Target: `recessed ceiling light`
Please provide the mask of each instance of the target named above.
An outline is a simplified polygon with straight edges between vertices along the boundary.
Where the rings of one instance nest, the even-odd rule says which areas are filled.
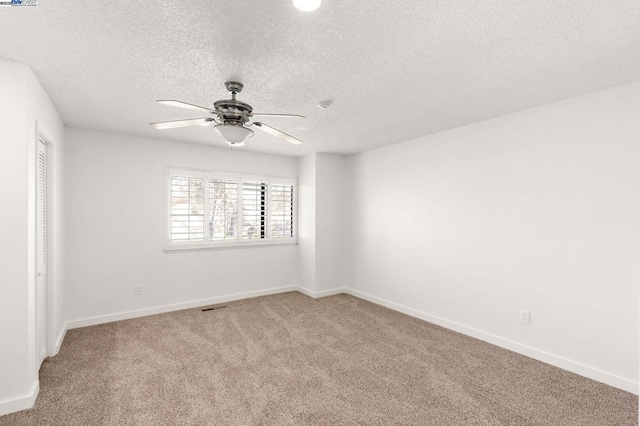
[[[318,105],[318,107],[322,109],[326,109],[330,107],[332,104],[332,100],[322,100]]]
[[[293,3],[296,8],[302,11],[309,12],[314,11],[319,8],[321,4],[321,0],[293,0]]]

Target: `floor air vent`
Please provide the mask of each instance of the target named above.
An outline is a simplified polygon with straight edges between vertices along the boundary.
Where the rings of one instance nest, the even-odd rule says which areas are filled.
[[[202,309],[202,312],[217,310],[222,309],[227,307],[226,305],[223,305],[219,306],[215,306]]]

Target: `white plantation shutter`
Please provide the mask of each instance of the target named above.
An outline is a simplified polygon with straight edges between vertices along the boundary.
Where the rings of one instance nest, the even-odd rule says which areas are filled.
[[[238,182],[233,180],[215,179],[210,179],[209,184],[209,233],[211,241],[230,240],[237,240],[238,218]]]
[[[204,188],[205,178],[182,176],[173,176],[171,179],[171,229],[170,237],[171,241],[204,241]]]
[[[267,189],[267,184],[259,182],[244,182],[242,186],[242,200],[243,228],[242,239],[266,238],[266,237]]]
[[[167,168],[168,196],[166,250],[250,245],[295,243],[295,189],[294,180],[285,178],[273,178],[232,173],[200,170]]]
[[[293,222],[294,208],[293,185],[281,184],[271,184],[270,211],[270,238],[293,238]]]

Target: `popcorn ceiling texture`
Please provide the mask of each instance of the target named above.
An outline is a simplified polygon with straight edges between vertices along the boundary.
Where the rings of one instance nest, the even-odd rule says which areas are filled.
[[[204,105],[228,96],[222,82],[236,78],[247,85],[239,99],[251,103],[257,111],[301,113],[307,120],[273,119],[264,121],[305,141],[305,146],[291,146],[271,136],[259,133],[242,149],[296,156],[311,152],[354,153],[640,79],[640,4],[637,0],[431,1],[400,0],[392,2],[353,0],[349,1],[325,0],[318,11],[306,14],[295,9],[289,0],[108,1],[104,2],[42,0],[37,7],[0,9],[0,57],[30,65],[69,126],[226,146],[210,128],[199,127],[159,131],[149,128],[147,122],[197,117],[198,113],[154,104],[155,99],[173,98]],[[328,110],[318,109],[317,102],[332,98],[335,104]]]
[[[637,425],[638,409],[637,396],[351,296],[341,295],[315,300],[296,292],[232,302],[225,309],[203,312],[198,308],[69,331],[59,355],[46,361],[41,372],[41,392],[33,409],[0,417],[0,426],[55,425],[338,425],[534,426],[616,426]]]

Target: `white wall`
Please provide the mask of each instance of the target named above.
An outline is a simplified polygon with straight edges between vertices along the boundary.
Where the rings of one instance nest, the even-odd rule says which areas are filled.
[[[0,193],[2,197],[2,219],[0,223],[0,278],[1,282],[0,317],[0,404],[28,394],[35,381],[35,375],[29,363],[29,304],[27,258],[27,167],[28,156],[27,141],[27,104],[26,89],[27,79],[24,66],[18,64],[0,61],[0,92],[2,96],[0,103]]]
[[[345,224],[344,195],[346,160],[344,156],[322,153],[318,153],[316,160],[316,271],[316,291],[320,293],[344,287],[344,240]]]
[[[0,226],[0,326],[0,415],[29,407],[33,404],[38,390],[35,317],[36,297],[34,260],[35,250],[35,169],[36,119],[39,128],[47,134],[51,143],[62,144],[64,129],[58,114],[30,69],[24,65],[0,60],[0,170],[0,188],[2,220]],[[54,287],[63,285],[52,276],[49,281]],[[54,302],[52,309],[60,311]],[[52,321],[52,327],[59,325]],[[56,232],[56,222],[52,229]],[[51,264],[52,268],[61,265]]]
[[[298,273],[298,281],[304,292],[313,297],[320,297],[342,291],[344,284],[344,181],[346,162],[345,158],[338,155],[322,153],[312,153],[298,159],[298,192],[299,196],[298,211],[299,224],[298,229],[299,256]]]
[[[298,201],[297,205],[298,223],[297,229],[298,235],[298,283],[302,288],[312,292],[316,292],[316,153],[311,153],[298,159]]]
[[[287,245],[172,252],[164,252],[163,238],[165,198],[165,166],[230,171],[296,178],[297,174],[297,159],[193,144],[68,128],[66,139],[66,203],[68,222],[66,231],[69,291],[67,309],[71,327],[126,317],[120,314],[173,305],[294,286],[296,282],[297,245]],[[133,290],[135,284],[142,284],[143,294],[135,296]]]
[[[349,158],[350,206],[349,286],[358,294],[475,336],[637,393],[638,371],[638,263],[640,248],[640,82],[638,82],[370,151]],[[531,310],[531,325],[519,324],[519,309]]]

